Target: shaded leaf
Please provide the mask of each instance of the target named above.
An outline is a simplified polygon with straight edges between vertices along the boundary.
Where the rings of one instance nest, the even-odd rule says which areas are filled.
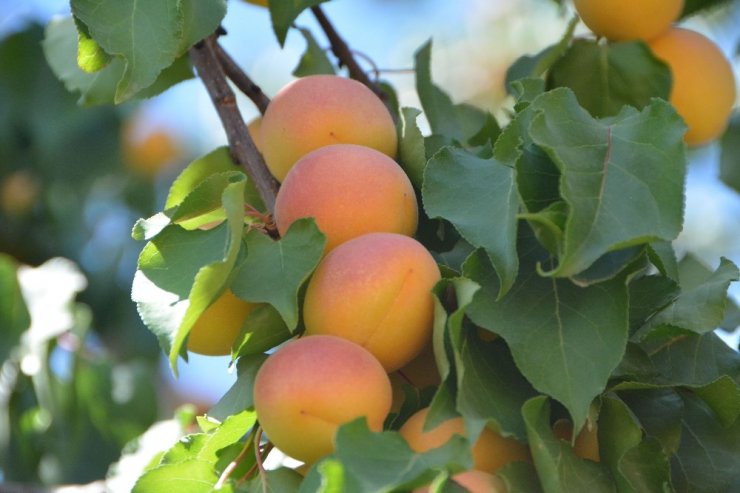
[[[727,129],[721,139],[720,178],[726,185],[740,193],[740,153],[740,116],[736,115],[731,119]]]
[[[401,109],[401,117],[399,121],[399,132],[400,136],[398,148],[398,161],[408,176],[415,188],[421,189],[423,181],[423,175],[427,160],[425,153],[425,142],[422,134],[415,121],[422,112],[415,108],[405,107]]]
[[[253,407],[253,392],[254,382],[257,372],[266,359],[266,355],[261,354],[257,355],[250,355],[241,357],[237,364],[237,380],[230,388],[208,412],[208,416],[220,421],[224,421],[230,416],[236,414]]]
[[[740,384],[737,380],[737,374],[735,380],[728,375],[724,375],[717,380],[703,387],[696,388],[694,391],[713,411],[723,426],[728,427],[732,425],[737,419],[740,414]]]
[[[503,479],[506,485],[508,493],[542,493],[542,489],[539,483],[536,470],[533,465],[527,462],[516,461],[508,464],[497,470],[496,475]]]
[[[266,304],[256,306],[248,315],[245,320],[240,334],[235,341],[232,351],[232,358],[235,359],[243,356],[259,354],[265,352],[292,337],[292,333],[286,325],[280,314],[272,305]]]
[[[306,49],[298,65],[291,74],[296,77],[302,77],[310,75],[323,74],[327,74],[334,75],[336,72],[331,62],[327,56],[325,51],[318,44],[310,30],[303,28],[299,28],[306,41]]]
[[[268,6],[270,13],[274,32],[280,45],[284,46],[285,40],[289,29],[298,16],[305,10],[311,7],[316,6],[327,0],[278,0],[268,2]]]
[[[22,333],[29,328],[31,321],[30,316],[21,292],[17,277],[17,265],[13,258],[5,254],[0,253],[0,364],[8,358],[13,348],[19,344]]]

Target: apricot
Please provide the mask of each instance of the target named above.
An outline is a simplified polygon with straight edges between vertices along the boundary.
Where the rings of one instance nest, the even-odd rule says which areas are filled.
[[[726,129],[736,97],[736,85],[731,65],[717,45],[703,35],[687,29],[674,28],[658,38],[651,41],[649,45],[656,57],[662,60],[669,65],[673,78],[673,84],[670,96],[670,101],[688,126],[688,130],[684,137],[685,142],[691,146],[702,145],[720,136]]]
[[[527,447],[513,438],[504,437],[489,428],[485,427],[472,448],[474,469],[494,474],[500,467],[514,461],[529,461],[529,455]],[[449,419],[431,430],[423,432],[423,426],[427,416],[429,408],[423,408],[409,418],[400,429],[399,432],[415,452],[424,452],[442,446],[455,434],[465,436],[465,424],[461,417]]]
[[[412,236],[416,230],[418,215],[417,202],[411,182],[397,163],[385,155],[371,148],[350,144],[338,144],[321,148],[311,152],[300,159],[287,175],[277,195],[275,206],[275,219],[279,233],[284,234],[293,222],[302,217],[314,217],[319,228],[327,237],[326,253],[350,239],[372,232],[390,232]]]
[[[596,34],[613,41],[636,40],[634,39],[649,40],[660,35],[669,29],[673,22],[677,20],[683,10],[684,0],[574,0],[574,5],[583,22]]]
[[[283,181],[289,170],[299,159],[311,151],[331,144],[346,143],[362,145],[375,149],[391,157],[395,157],[397,146],[396,130],[392,117],[382,101],[369,89],[357,81],[333,75],[313,75],[294,80],[279,91],[270,103],[263,117],[261,130],[263,153],[268,168],[279,181]]]
[[[464,488],[471,493],[506,493],[507,489],[505,484],[501,479],[494,475],[489,473],[477,470],[469,470],[453,475],[450,479],[455,483]],[[414,489],[413,493],[428,493],[430,489],[429,487]]]
[[[254,143],[258,151],[262,152],[261,125],[262,127],[262,117],[256,117],[247,124],[247,128],[248,132]]]
[[[268,7],[268,0],[245,0],[246,2],[251,4],[260,6],[264,7]]]
[[[306,336],[286,343],[269,356],[256,375],[254,386],[254,404],[260,424],[272,443],[285,454],[310,464],[334,450],[334,435],[340,425],[364,416],[371,430],[380,432],[391,405],[391,389],[387,374],[377,360],[367,350],[338,336]]]
[[[395,233],[370,233],[340,244],[321,261],[308,284],[303,309],[306,334],[327,334],[343,337],[356,343],[370,351],[388,372],[398,369],[417,356],[431,338],[434,305],[431,290],[440,278],[440,272],[431,254],[415,239]]]
[[[240,299],[228,289],[204,311],[192,327],[188,337],[187,349],[192,352],[207,355],[230,355],[233,343],[239,335],[245,319],[256,305]]]
[[[128,169],[141,176],[151,178],[178,161],[183,155],[182,146],[170,131],[163,126],[153,126],[145,120],[146,116],[142,113],[136,113],[128,120],[122,128],[121,143],[124,163]]]
[[[600,456],[598,440],[598,432],[596,424],[588,422],[582,429],[577,436],[573,445],[573,450],[576,456],[596,462],[600,462]],[[571,442],[573,431],[573,427],[570,421],[561,419],[555,422],[553,426],[553,433],[556,437],[569,443]]]

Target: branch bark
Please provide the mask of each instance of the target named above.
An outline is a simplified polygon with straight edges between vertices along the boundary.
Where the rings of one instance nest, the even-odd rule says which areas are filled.
[[[244,72],[227,52],[223,48],[218,42],[214,42],[215,52],[225,74],[236,86],[241,91],[256,105],[260,113],[264,115],[270,100],[262,91],[260,87],[252,81],[252,79]]]
[[[275,199],[279,185],[276,179],[272,176],[267,168],[263,158],[248,133],[246,125],[236,103],[236,98],[228,83],[217,54],[217,41],[215,36],[210,36],[194,46],[190,51],[191,59],[210,96],[220,118],[226,133],[232,157],[236,163],[240,165],[256,186],[270,215],[274,212]]]

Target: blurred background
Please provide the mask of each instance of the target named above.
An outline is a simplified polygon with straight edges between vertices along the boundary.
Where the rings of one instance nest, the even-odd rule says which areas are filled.
[[[32,293],[38,302],[30,306],[34,336],[23,341],[28,350],[19,368],[0,367],[0,409],[9,409],[8,402],[28,402],[45,395],[51,410],[35,410],[20,417],[0,413],[0,449],[13,451],[0,459],[0,480],[26,478],[43,483],[81,483],[103,478],[110,463],[117,460],[122,446],[158,419],[171,416],[179,404],[194,403],[201,411],[214,403],[236,379],[227,358],[193,356],[177,380],[173,379],[155,339],[141,323],[129,295],[137,257],[143,245],[129,237],[134,222],[161,209],[170,182],[190,161],[227,141],[209,98],[198,79],[184,82],[152,100],[83,109],[49,70],[41,49],[44,25],[54,16],[69,14],[67,0],[0,0],[0,253],[22,264],[21,279],[24,296]],[[537,52],[560,38],[570,17],[566,9],[549,0],[339,0],[325,4],[325,11],[351,47],[369,59],[397,89],[402,105],[420,107],[414,92],[413,55],[418,46],[433,38],[433,79],[457,100],[473,102],[505,118],[508,102],[502,85],[506,69],[519,55]],[[713,144],[691,152],[684,231],[676,242],[679,252],[691,252],[713,269],[724,255],[740,265],[740,196],[718,180],[719,146]],[[267,10],[241,1],[229,0],[222,45],[270,97],[288,82],[306,46],[298,31],[291,31],[284,48],[279,47],[272,32]],[[735,1],[711,15],[690,21],[691,26],[715,40],[733,61],[739,82],[740,1]],[[311,15],[302,15],[296,23],[312,30],[322,46],[327,44]],[[246,122],[259,115],[249,99],[238,100]],[[50,356],[43,352],[49,338],[57,339]],[[6,355],[0,326],[0,363]],[[737,335],[724,335],[730,345],[737,348]],[[732,286],[732,295],[740,302],[740,286]],[[57,426],[73,414],[78,422]],[[23,423],[22,429],[9,429],[16,420]],[[17,383],[10,393],[9,382]]]

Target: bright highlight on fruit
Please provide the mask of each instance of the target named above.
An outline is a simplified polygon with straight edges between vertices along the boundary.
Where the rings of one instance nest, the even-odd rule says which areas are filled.
[[[513,461],[530,461],[528,449],[521,443],[514,439],[503,437],[489,428],[484,428],[472,448],[472,455],[475,469],[490,473],[494,473],[501,467]],[[401,428],[399,432],[413,450],[420,453],[442,446],[455,434],[465,436],[465,426],[462,418],[454,418],[446,421],[428,431],[423,431],[423,426],[430,408],[424,408],[411,416]]]
[[[389,232],[412,236],[416,230],[418,216],[416,199],[411,182],[397,163],[385,155],[371,148],[348,144],[339,144],[321,148],[310,153],[300,159],[288,174],[278,193],[275,206],[275,219],[279,233],[284,234],[293,222],[302,217],[314,217],[320,230],[327,236],[326,253],[350,239],[372,232]]]
[[[699,33],[684,28],[673,28],[663,35],[651,41],[649,45],[656,57],[668,64],[671,70],[673,82],[670,100],[689,128],[683,140],[689,145],[696,146],[710,142],[720,136],[726,128],[736,99],[736,84],[730,63],[716,44]]]
[[[649,40],[667,31],[680,15],[684,4],[684,0],[574,0],[574,5],[583,22],[596,34],[612,41],[621,41],[638,39]]]
[[[254,386],[254,404],[261,426],[274,445],[289,456],[308,463],[312,463],[333,451],[335,431],[340,425],[364,416],[371,430],[380,432],[391,405],[391,389],[387,374],[375,358],[363,348],[342,338],[330,336],[310,336],[288,342],[270,355],[257,374]]]
[[[232,346],[241,331],[242,326],[248,314],[254,309],[255,305],[239,298],[228,290],[206,309],[193,326],[188,337],[187,349],[192,352],[207,355],[227,355],[231,353]]]
[[[390,157],[395,157],[397,146],[396,129],[391,115],[381,100],[369,89],[357,81],[333,75],[317,75],[300,78],[290,83],[277,93],[270,103],[263,118],[261,128],[262,152],[269,170],[279,181],[283,181],[289,170],[299,159],[313,150],[332,144],[346,143],[366,146],[377,150]]]
[[[440,272],[431,254],[415,239],[392,233],[371,233],[346,242],[332,250],[320,263],[309,282],[305,297],[303,313],[307,334],[327,334],[343,337],[356,343],[370,351],[388,372],[398,369],[418,355],[431,338],[433,315],[433,296],[431,290],[440,278]]]

